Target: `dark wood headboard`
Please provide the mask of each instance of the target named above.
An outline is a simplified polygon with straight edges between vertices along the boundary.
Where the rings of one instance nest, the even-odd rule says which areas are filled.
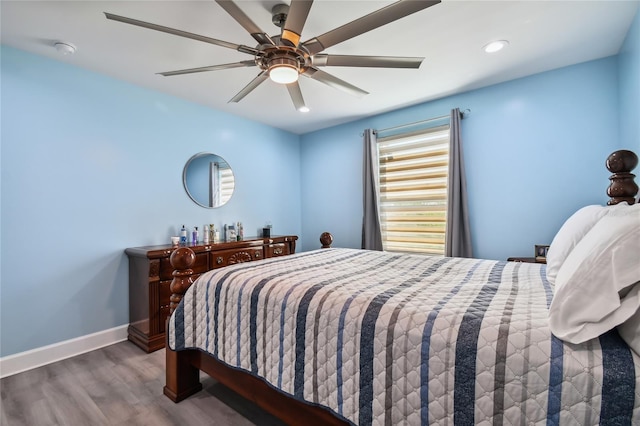
[[[638,165],[638,157],[634,152],[627,150],[619,150],[612,153],[606,160],[606,167],[612,174],[609,178],[611,182],[607,190],[607,194],[610,198],[607,204],[612,205],[625,201],[630,205],[636,202],[635,197],[639,189],[634,180],[635,175],[630,172]]]

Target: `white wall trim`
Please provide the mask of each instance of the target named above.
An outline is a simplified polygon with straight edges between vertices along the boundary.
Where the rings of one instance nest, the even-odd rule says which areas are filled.
[[[127,333],[128,323],[121,326],[87,335],[8,356],[0,358],[0,378],[6,377],[52,363],[101,348],[107,346],[127,340]]]

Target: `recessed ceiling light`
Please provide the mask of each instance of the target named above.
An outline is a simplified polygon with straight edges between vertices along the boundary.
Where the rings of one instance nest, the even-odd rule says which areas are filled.
[[[303,106],[299,108],[298,111],[301,112],[305,113],[310,111],[310,110],[307,106]]]
[[[499,41],[494,41],[489,43],[483,47],[483,50],[487,53],[493,53],[497,52],[501,50],[505,47],[509,45],[509,42],[506,40],[497,40]]]
[[[76,51],[76,47],[73,45],[69,43],[63,42],[57,42],[53,45],[59,53],[63,55],[67,55],[74,54]]]

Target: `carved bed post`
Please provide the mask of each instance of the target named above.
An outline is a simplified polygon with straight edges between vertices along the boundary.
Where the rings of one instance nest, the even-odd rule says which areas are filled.
[[[330,248],[332,243],[333,239],[332,235],[328,232],[323,232],[320,237],[320,241],[322,245],[321,249],[322,248]]]
[[[611,197],[607,204],[612,205],[625,201],[630,205],[635,204],[635,196],[638,192],[638,186],[634,181],[635,175],[630,172],[638,165],[638,158],[636,154],[628,150],[620,150],[612,153],[606,160],[606,167],[612,174],[609,178],[611,182],[607,190],[607,195]]]
[[[163,393],[173,401],[178,402],[201,390],[202,386],[199,379],[200,370],[192,365],[190,351],[175,352],[169,348],[169,323],[166,327],[166,380]],[[189,247],[181,247],[173,251],[170,257],[170,262],[174,269],[172,282],[170,286],[172,293],[170,297],[170,315],[175,310],[186,292],[193,282],[192,276],[193,272],[191,268],[195,262],[195,254]]]
[[[170,262],[174,269],[173,276],[174,277],[170,285],[170,289],[172,293],[170,297],[170,315],[175,310],[182,299],[186,291],[193,283],[192,275],[193,271],[191,268],[195,262],[196,257],[194,252],[189,247],[181,247],[175,250],[174,250],[170,257]]]

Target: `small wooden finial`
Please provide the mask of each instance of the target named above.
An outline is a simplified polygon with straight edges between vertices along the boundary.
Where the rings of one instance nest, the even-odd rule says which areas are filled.
[[[634,182],[635,175],[630,172],[638,165],[638,158],[636,154],[628,150],[619,150],[612,153],[606,160],[606,167],[612,174],[609,178],[611,182],[607,190],[607,194],[610,198],[607,204],[612,205],[625,201],[630,205],[635,204],[635,197],[638,192],[638,185]]]
[[[323,232],[320,237],[320,241],[322,245],[321,249],[322,248],[330,248],[332,243],[333,239],[332,235],[328,232]]]
[[[186,292],[193,282],[192,275],[194,271],[190,268],[194,265],[196,258],[195,253],[189,247],[181,247],[175,250],[174,250],[170,257],[170,262],[174,270],[172,274],[174,277],[170,285],[170,289],[172,293],[170,297],[170,315],[175,310]]]

